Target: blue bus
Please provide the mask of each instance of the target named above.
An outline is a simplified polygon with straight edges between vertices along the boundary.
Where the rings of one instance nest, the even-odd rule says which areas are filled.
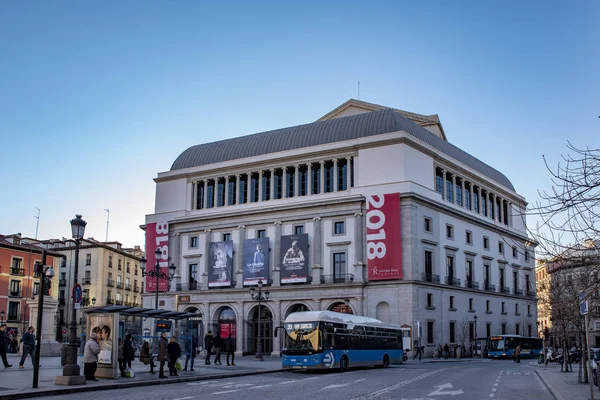
[[[297,369],[336,369],[342,372],[347,371],[350,367],[367,366],[376,366],[387,367],[391,364],[401,364],[403,360],[403,332],[399,325],[388,324],[372,318],[328,311],[292,312],[281,327],[283,336],[282,359],[282,368]],[[277,336],[277,328],[274,335]]]
[[[490,337],[487,342],[488,358],[510,358],[514,357],[514,352],[519,343],[521,346],[521,357],[538,357],[543,350],[543,338],[525,337],[518,335],[500,335]]]

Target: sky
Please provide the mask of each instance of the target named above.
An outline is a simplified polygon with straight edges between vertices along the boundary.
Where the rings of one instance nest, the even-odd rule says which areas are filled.
[[[553,1],[418,1],[304,1],[300,2],[224,1],[126,1],[79,2],[5,1],[0,2],[0,166],[3,187],[0,198],[0,234],[20,233],[31,238],[36,235],[37,211],[40,207],[38,239],[71,237],[69,221],[78,213],[87,221],[86,236],[104,241],[109,208],[110,218],[108,239],[144,247],[144,233],[139,227],[153,211],[157,173],[169,170],[176,157],[192,145],[315,121],[350,98],[356,98],[359,80],[361,100],[422,114],[438,114],[449,141],[504,173],[531,205],[539,198],[537,191],[550,188],[550,176],[541,157],[545,154],[551,165],[567,152],[566,145],[600,147],[600,1],[557,2]]]

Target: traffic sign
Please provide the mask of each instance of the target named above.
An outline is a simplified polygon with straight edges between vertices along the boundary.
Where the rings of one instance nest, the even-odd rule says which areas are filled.
[[[81,303],[82,299],[82,289],[80,285],[81,284],[76,283],[73,287],[72,292],[72,296],[74,300],[75,303]]]

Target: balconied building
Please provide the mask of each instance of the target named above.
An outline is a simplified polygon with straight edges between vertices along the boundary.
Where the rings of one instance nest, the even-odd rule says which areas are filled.
[[[236,336],[238,352],[255,353],[258,327],[258,307],[248,294],[259,278],[269,285],[270,296],[261,313],[265,352],[278,355],[281,344],[271,335],[290,313],[301,310],[341,310],[415,328],[414,321],[420,321],[427,353],[431,355],[439,343],[459,344],[460,331],[479,337],[505,332],[536,336],[536,316],[534,244],[528,238],[523,216],[526,202],[503,174],[448,142],[438,116],[419,115],[351,99],[313,123],[193,146],[176,158],[170,171],[157,174],[155,213],[146,217],[146,254],[151,268],[157,245],[163,252],[162,267],[173,263],[178,270],[168,292],[160,294],[160,308],[197,312],[203,317],[197,331],[201,337],[207,329]],[[154,283],[144,297],[144,307],[154,307]],[[170,286],[159,284],[160,291]]]

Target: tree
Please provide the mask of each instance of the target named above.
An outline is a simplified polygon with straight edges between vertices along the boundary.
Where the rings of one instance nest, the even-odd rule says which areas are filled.
[[[456,330],[457,343],[464,347],[465,349],[469,347],[465,345],[468,340],[469,338],[469,321],[465,315],[462,320],[458,322]]]

